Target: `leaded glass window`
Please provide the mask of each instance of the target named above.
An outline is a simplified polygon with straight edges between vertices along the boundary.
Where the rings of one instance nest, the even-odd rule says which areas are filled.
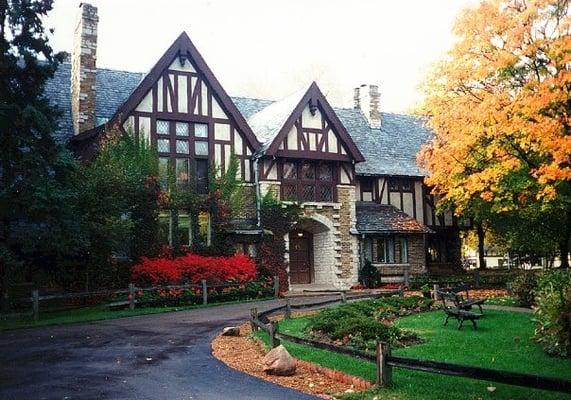
[[[195,141],[195,155],[198,156],[208,156],[208,142],[206,141]]]
[[[188,136],[189,134],[189,124],[185,122],[176,122],[176,135],[179,136]]]
[[[170,129],[170,125],[169,121],[163,120],[157,120],[156,123],[156,133],[159,134],[169,134]]]
[[[163,153],[170,153],[170,139],[158,139],[157,142],[157,146],[158,152]]]
[[[176,152],[180,154],[188,154],[190,153],[189,148],[189,142],[185,140],[177,140],[176,143]]]
[[[207,138],[208,136],[208,125],[206,124],[195,124],[194,127],[194,133],[195,137],[200,138]]]

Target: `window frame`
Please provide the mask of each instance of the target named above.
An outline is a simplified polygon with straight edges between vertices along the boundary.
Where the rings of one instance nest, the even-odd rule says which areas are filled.
[[[211,152],[210,140],[211,138],[211,128],[209,122],[182,121],[177,119],[161,118],[155,118],[152,123],[153,139],[159,158],[168,158],[171,165],[167,168],[170,168],[175,177],[175,181],[177,185],[187,185],[191,183],[191,177],[197,177],[198,164],[198,160],[206,160],[208,164],[206,172],[206,182],[205,189],[198,190],[198,182],[194,182],[195,188],[201,194],[208,194],[208,176],[210,168]],[[177,160],[188,159],[188,178],[187,182],[178,181]],[[196,142],[206,143],[207,150],[207,154],[203,155],[196,155]],[[188,153],[177,153],[177,141],[183,141],[188,143]],[[165,152],[158,149],[158,140],[169,140],[169,151]],[[168,133],[157,133],[157,126],[159,121],[168,123]],[[196,125],[204,125],[206,128],[206,136],[196,136],[195,131]],[[188,125],[187,135],[181,135],[177,133],[177,125],[184,124]],[[167,180],[161,177],[161,182]]]
[[[337,202],[337,179],[338,167],[336,163],[324,161],[304,160],[290,160],[281,161],[279,165],[280,179],[281,182],[280,197],[283,201],[296,201],[301,203],[312,202],[319,202],[326,203]],[[320,180],[322,166],[327,166],[331,172],[331,180]],[[295,178],[285,178],[285,166],[293,164],[295,173]],[[306,178],[303,173],[303,166],[309,164],[313,172],[313,178]],[[303,189],[310,186],[314,187],[311,199],[303,196]],[[322,188],[329,188],[331,192],[331,199],[326,199],[321,193]],[[293,187],[295,195],[294,198],[287,196],[286,189]]]
[[[378,264],[395,264],[395,242],[394,237],[388,236],[384,236],[380,237],[375,237],[371,238],[371,253],[372,262]],[[382,258],[379,257],[379,246],[382,242],[383,246]]]

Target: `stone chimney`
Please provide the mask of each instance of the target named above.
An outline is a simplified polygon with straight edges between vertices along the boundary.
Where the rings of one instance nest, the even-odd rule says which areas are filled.
[[[354,89],[354,108],[362,110],[369,123],[370,127],[373,129],[380,129],[381,125],[380,98],[380,94],[377,85],[366,85],[364,84]]]
[[[97,32],[98,17],[97,12],[97,8],[87,3],[80,3],[80,11],[78,20],[74,35],[74,42],[71,59],[71,88],[72,116],[74,131],[76,135],[95,126],[96,68]]]

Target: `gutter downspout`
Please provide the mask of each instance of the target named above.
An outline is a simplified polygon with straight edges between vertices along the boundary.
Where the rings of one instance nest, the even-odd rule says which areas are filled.
[[[256,191],[256,205],[257,225],[258,229],[262,229],[261,222],[261,191],[259,179],[259,163],[260,155],[253,155],[254,167],[254,175]],[[260,236],[263,237],[263,229]]]

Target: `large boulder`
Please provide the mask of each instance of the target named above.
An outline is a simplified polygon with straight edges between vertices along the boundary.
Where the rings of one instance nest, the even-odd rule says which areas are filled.
[[[295,359],[291,356],[287,350],[282,344],[267,353],[263,360],[264,367],[263,370],[267,373],[272,375],[289,376],[294,374],[296,370],[296,364]]]
[[[240,328],[238,327],[233,326],[231,327],[226,327],[223,329],[222,336],[240,336]]]

